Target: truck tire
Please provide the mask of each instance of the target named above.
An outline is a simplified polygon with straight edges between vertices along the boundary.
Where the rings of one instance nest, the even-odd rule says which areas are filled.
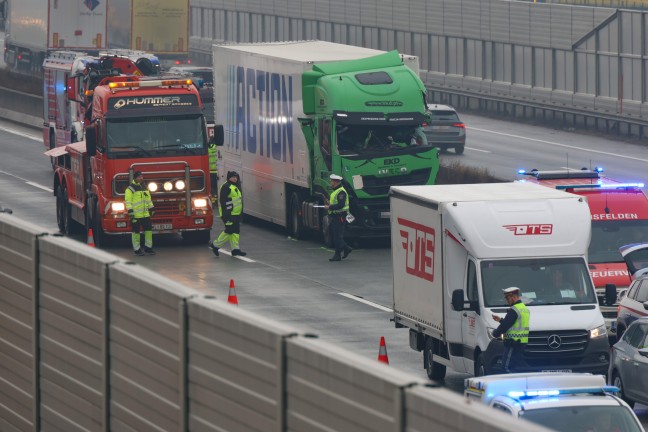
[[[446,372],[446,366],[439,363],[433,361],[433,354],[438,351],[438,341],[430,337],[426,337],[426,342],[425,347],[423,352],[424,358],[424,365],[429,379],[437,381],[445,378]]]
[[[72,218],[71,213],[71,206],[67,198],[68,195],[66,186],[62,187],[63,202],[63,228],[62,232],[67,235],[71,235],[75,234],[79,232],[79,226],[76,221]]]
[[[103,231],[99,214],[98,204],[92,200],[87,202],[89,203],[88,208],[93,210],[88,215],[88,223],[86,224],[88,228],[93,230],[93,239],[96,247],[104,247],[108,245],[107,237]]]
[[[49,136],[49,148],[50,150],[56,147],[56,141],[55,134],[53,130],[51,130]],[[50,157],[50,161],[53,171],[56,167],[56,158],[52,157]]]
[[[63,191],[60,185],[56,189],[56,215],[57,225],[61,233],[64,233],[65,225],[64,226],[65,212],[65,205],[67,202],[67,197],[63,196]]]
[[[304,233],[303,220],[302,213],[301,215],[302,208],[301,204],[302,202],[297,192],[292,192],[289,203],[289,235],[293,238],[298,240],[302,238]]]

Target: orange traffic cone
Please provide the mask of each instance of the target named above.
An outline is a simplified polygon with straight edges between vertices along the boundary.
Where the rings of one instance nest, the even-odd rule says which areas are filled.
[[[95,245],[93,236],[93,232],[91,228],[88,230],[87,241],[88,246],[93,247],[95,247]]]
[[[382,336],[380,341],[380,345],[378,357],[378,361],[389,365],[389,361],[386,346],[385,340],[384,336]]]
[[[235,289],[234,279],[231,279],[230,282],[228,299],[228,303],[233,304],[238,306],[238,301]]]

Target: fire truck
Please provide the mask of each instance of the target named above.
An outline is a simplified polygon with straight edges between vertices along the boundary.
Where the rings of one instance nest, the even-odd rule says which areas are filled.
[[[56,200],[57,227],[65,234],[71,234],[81,229],[92,230],[94,242],[97,246],[106,245],[112,236],[130,234],[131,228],[124,201],[126,189],[131,182],[135,171],[143,171],[145,184],[151,193],[156,212],[152,220],[154,233],[181,233],[186,240],[197,243],[207,243],[213,221],[213,213],[210,197],[207,130],[198,91],[190,79],[168,77],[146,76],[140,73],[122,73],[131,58],[114,56],[109,58],[86,59],[86,66],[75,70],[66,82],[66,93],[68,100],[82,107],[73,117],[68,110],[66,123],[81,119],[84,140],[54,147],[44,153],[55,159],[53,189]],[[222,134],[222,128],[217,128],[217,135]]]
[[[140,51],[124,50],[112,50],[102,52],[98,57],[75,51],[54,51],[43,62],[44,101],[43,140],[46,150],[83,140],[87,101],[85,95],[86,91],[90,91],[89,96],[93,87],[107,74],[139,75],[159,75],[160,63],[156,56]],[[85,78],[74,81],[78,86],[78,93],[84,97],[82,100],[69,100],[67,93],[67,80],[73,76],[79,76]]]
[[[589,205],[592,223],[591,240],[588,252],[588,260],[589,270],[597,291],[602,312],[610,335],[614,338],[616,331],[617,306],[604,302],[606,290],[614,290],[618,293],[629,286],[631,279],[625,262],[619,251],[619,247],[627,244],[648,242],[648,198],[642,190],[643,183],[621,183],[603,175],[602,168],[585,169],[576,169],[543,171],[534,169],[530,171],[519,170],[518,174],[525,177],[519,181],[532,182],[549,187],[563,190],[586,197]]]

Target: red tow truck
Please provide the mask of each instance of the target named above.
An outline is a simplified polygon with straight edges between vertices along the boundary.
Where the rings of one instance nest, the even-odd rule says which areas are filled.
[[[61,232],[68,234],[85,227],[87,233],[92,228],[94,241],[97,246],[105,245],[111,236],[129,234],[131,229],[124,202],[125,191],[132,180],[134,171],[143,171],[145,184],[151,193],[156,212],[152,220],[154,233],[180,233],[187,241],[207,244],[214,217],[210,197],[207,129],[198,92],[190,79],[149,77],[131,74],[126,76],[116,69],[98,70],[87,68],[69,78],[66,85],[68,99],[85,106],[84,141],[58,146],[44,153],[55,159],[53,186],[56,203],[57,223]],[[222,134],[222,128],[218,128],[215,133]]]
[[[640,183],[621,183],[603,175],[600,168],[588,169],[550,170],[546,171],[534,170],[519,170],[518,174],[526,177],[518,181],[532,182],[549,187],[563,190],[586,197],[589,205],[592,221],[592,235],[588,253],[589,270],[597,291],[601,310],[612,337],[616,334],[617,307],[604,302],[606,290],[616,290],[617,294],[628,287],[631,281],[626,264],[619,251],[619,247],[627,244],[648,242],[648,198],[642,190],[644,185]]]

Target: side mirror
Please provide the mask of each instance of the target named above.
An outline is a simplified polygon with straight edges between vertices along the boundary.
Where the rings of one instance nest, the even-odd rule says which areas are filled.
[[[645,310],[648,310],[648,301],[647,301],[643,303],[643,306]]]
[[[213,143],[217,146],[223,146],[224,144],[224,129],[222,125],[214,125],[213,128],[213,137],[210,136],[210,144]],[[211,131],[210,134],[211,136]]]
[[[643,349],[639,349],[638,352],[641,356],[648,358],[648,348],[641,348]]]
[[[459,289],[452,291],[452,295],[451,302],[453,310],[458,311],[463,311],[464,309],[464,294],[463,290]]]
[[[96,156],[97,140],[97,126],[94,124],[87,126],[85,132],[86,149],[89,156]]]
[[[607,306],[611,306],[615,304],[617,300],[616,284],[606,284],[605,287],[605,301]]]

